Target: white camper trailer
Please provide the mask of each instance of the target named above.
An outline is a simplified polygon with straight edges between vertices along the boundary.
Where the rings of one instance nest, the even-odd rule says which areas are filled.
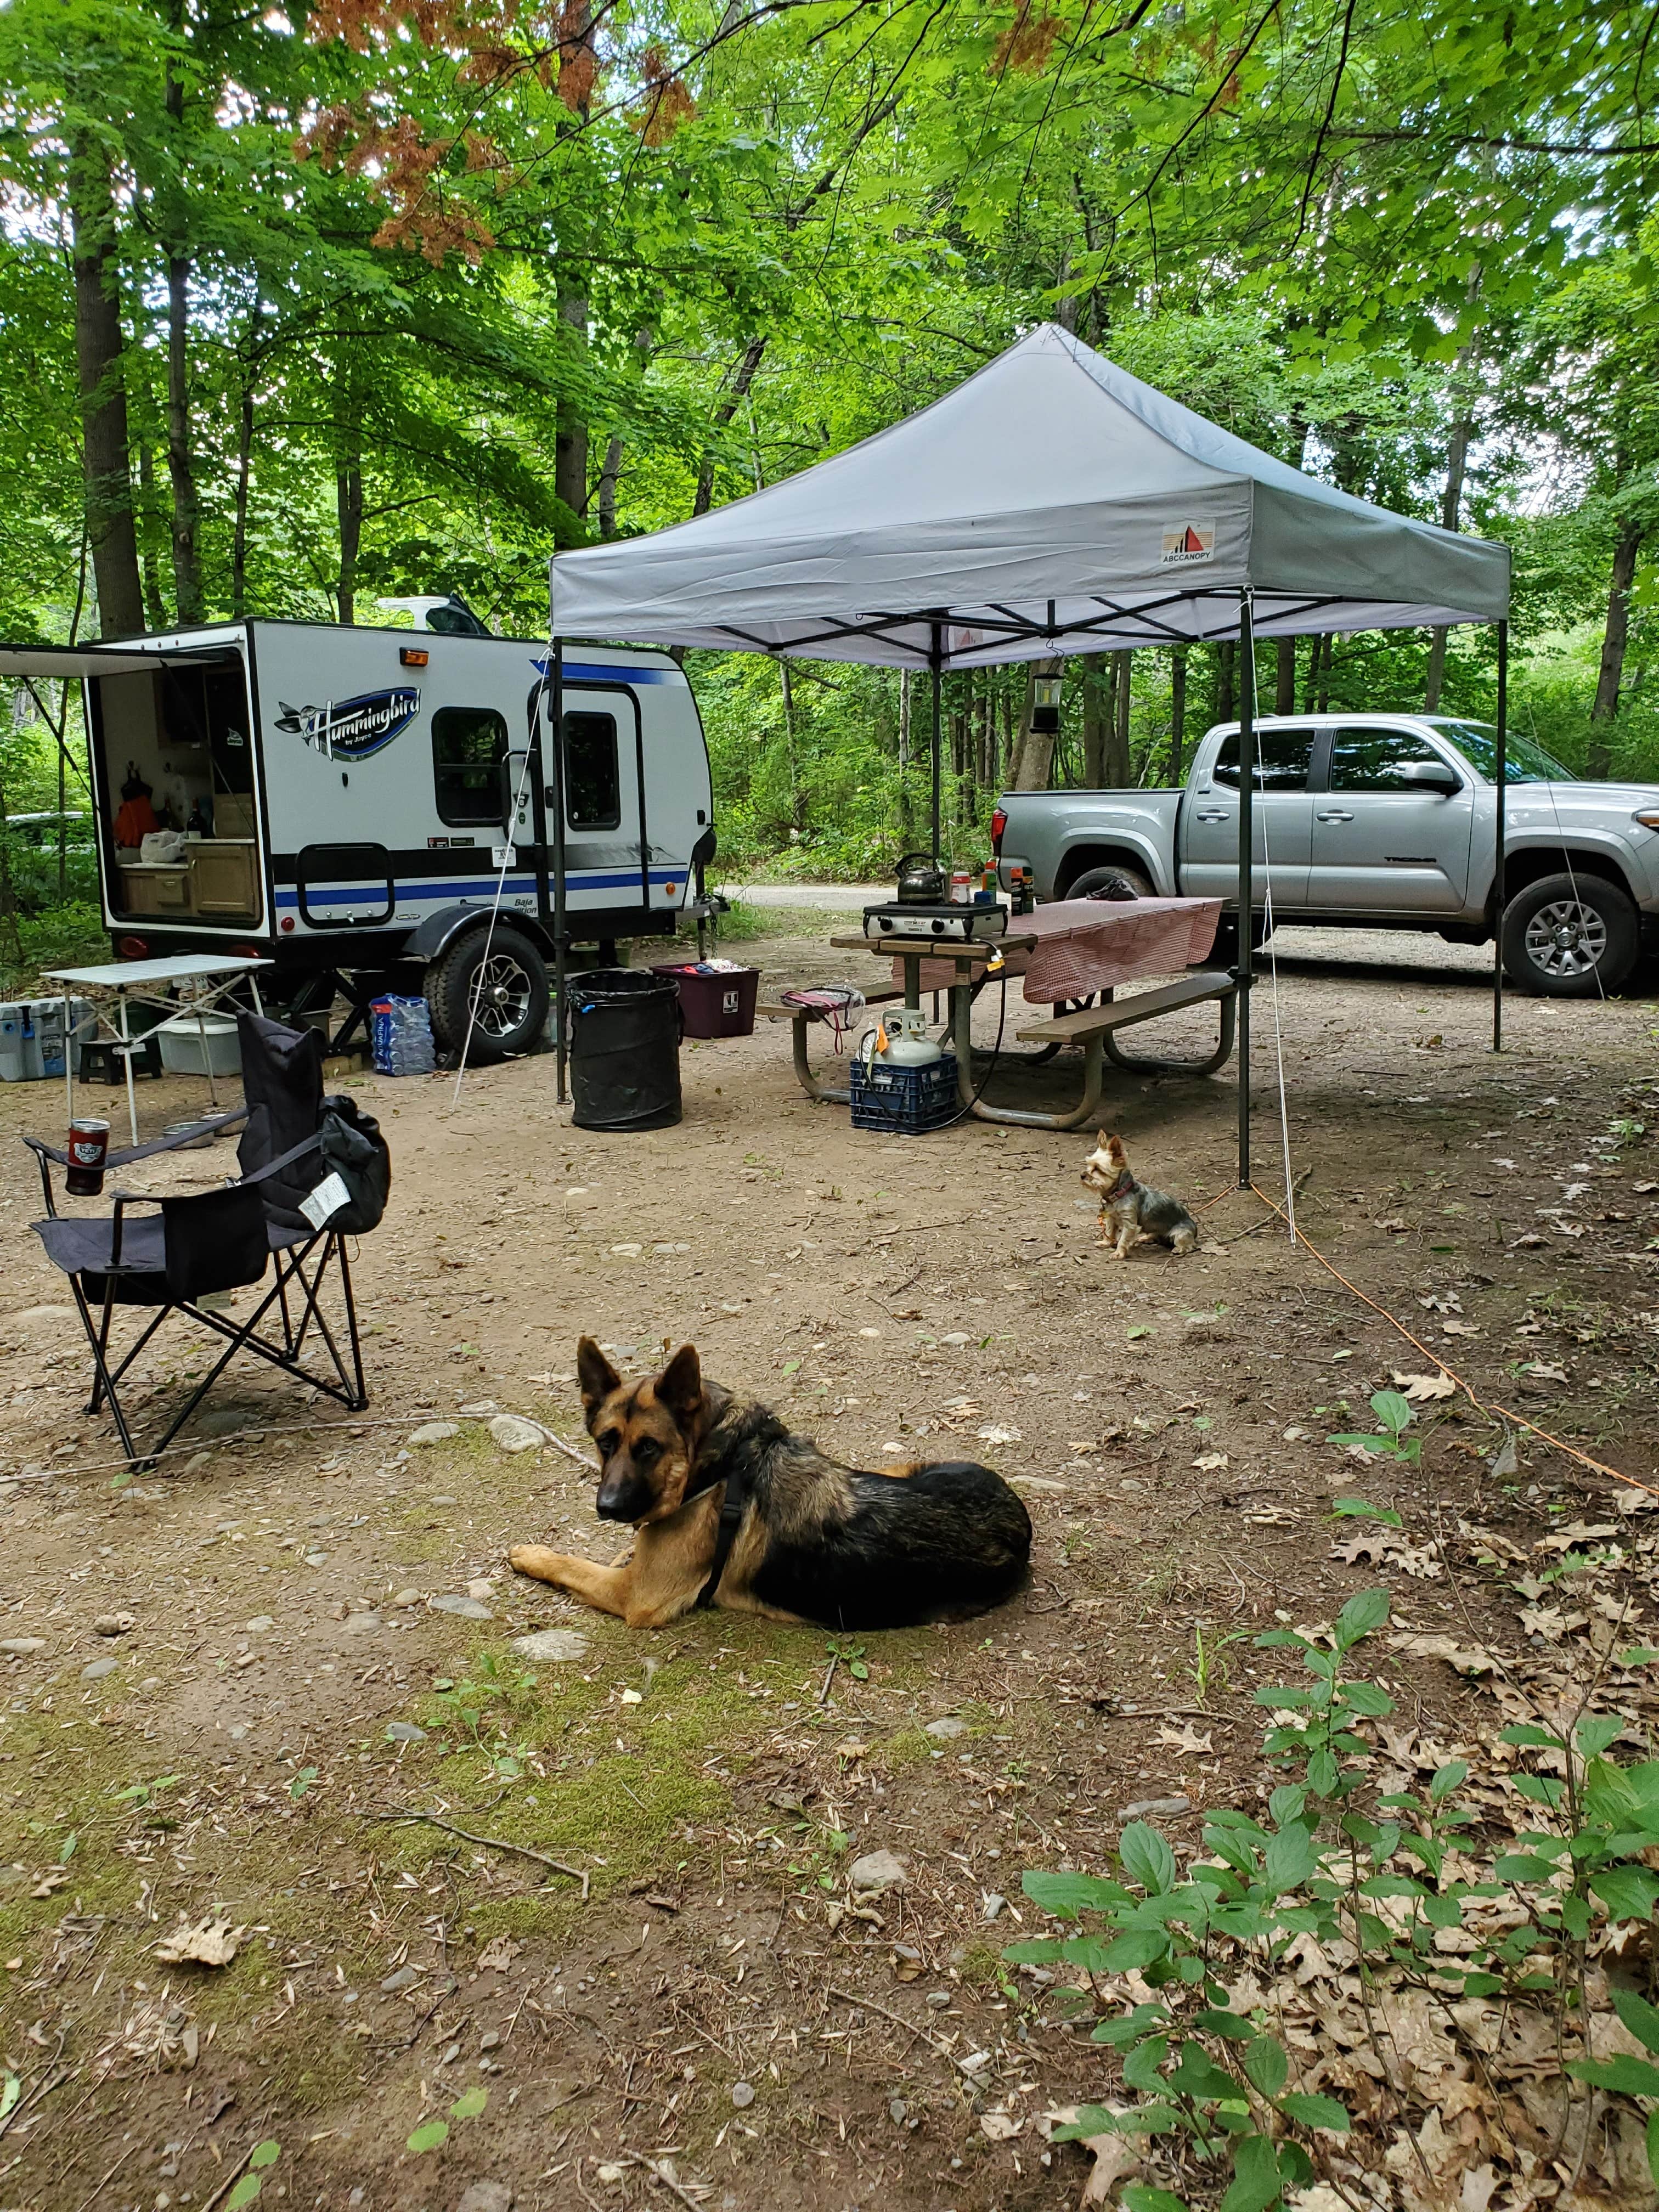
[[[83,678],[105,914],[118,956],[137,957],[174,951],[254,950],[278,963],[263,992],[278,1007],[325,1009],[341,989],[357,1010],[385,988],[424,988],[439,1043],[459,1048],[477,998],[471,1056],[489,1059],[528,1049],[544,1027],[553,945],[556,770],[542,732],[548,646],[453,630],[453,610],[417,601],[414,630],[254,620],[79,649],[0,647],[0,673]],[[618,939],[667,934],[714,850],[709,765],[696,702],[684,672],[665,653],[565,643],[562,662],[567,940],[610,949]],[[484,963],[485,928],[503,866],[500,915]]]

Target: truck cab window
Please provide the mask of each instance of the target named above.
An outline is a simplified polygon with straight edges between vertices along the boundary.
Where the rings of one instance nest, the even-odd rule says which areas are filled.
[[[564,716],[564,732],[568,824],[573,828],[605,830],[620,828],[621,809],[617,721],[611,714],[580,710]]]
[[[1408,731],[1353,726],[1334,732],[1328,785],[1333,791],[1353,793],[1411,792],[1421,795],[1422,787],[1402,777],[1399,770],[1408,763],[1442,763],[1442,756],[1422,738]]]
[[[1260,729],[1256,733],[1257,763],[1253,787],[1269,792],[1302,792],[1307,788],[1314,733],[1311,729]],[[1223,739],[1212,773],[1213,783],[1232,789],[1239,788],[1240,738],[1236,732]]]
[[[509,747],[506,719],[490,708],[452,707],[438,709],[431,718],[436,805],[441,819],[451,826],[500,826],[502,812],[501,764]]]

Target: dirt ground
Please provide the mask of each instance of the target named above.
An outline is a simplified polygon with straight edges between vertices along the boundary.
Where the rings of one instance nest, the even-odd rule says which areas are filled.
[[[16,2101],[0,2105],[0,2204],[45,2212],[214,2212],[246,2170],[297,2204],[529,2212],[572,2206],[981,2212],[1075,2204],[1089,2169],[1082,2149],[1048,2144],[1042,2114],[1102,2092],[1109,2058],[1039,1976],[1000,1964],[1003,1944],[1048,1926],[1020,1891],[1026,1867],[1099,1869],[1132,1804],[1190,1849],[1206,1805],[1252,1805],[1265,1786],[1253,1686],[1279,1674],[1250,1633],[1329,1617],[1349,1590],[1383,1579],[1406,1626],[1523,1647],[1527,1632],[1457,1533],[1474,1520],[1515,1540],[1617,1516],[1620,1486],[1523,1431],[1511,1471],[1501,1428],[1455,1396],[1425,1405],[1422,1468],[1364,1467],[1363,1492],[1462,1565],[1435,1580],[1387,1559],[1339,1560],[1330,1504],[1357,1476],[1328,1432],[1369,1425],[1368,1394],[1446,1359],[1476,1390],[1647,1483],[1659,1482],[1659,1007],[1510,1000],[1505,1056],[1491,1056],[1485,957],[1413,938],[1284,933],[1279,964],[1291,1163],[1313,1243],[1423,1340],[1426,1356],[1321,1268],[1233,1179],[1236,1079],[1109,1078],[1105,1111],[1143,1175],[1206,1209],[1202,1251],[1109,1260],[1077,1178],[1086,1140],[971,1123],[921,1140],[862,1134],[795,1089],[786,1026],[684,1052],[684,1123],[652,1135],[594,1135],[564,1125],[545,1058],[453,1079],[351,1082],[392,1139],[392,1209],[356,1258],[373,1403],[361,1419],[240,1369],[163,1468],[122,1488],[107,1423],[83,1416],[85,1354],[64,1290],[28,1231],[40,1196],[20,1132],[60,1137],[62,1092],[46,1084],[0,1092],[6,1401],[0,1416],[0,2032]],[[588,1330],[631,1372],[689,1337],[714,1377],[763,1397],[842,1459],[970,1452],[1020,1484],[1037,1530],[1030,1592],[983,1620],[858,1639],[700,1613],[661,1634],[634,1634],[507,1571],[507,1545],[532,1538],[608,1557],[586,1472],[557,1447],[508,1454],[489,1435],[493,1412],[530,1414],[580,1447],[573,1352]],[[847,975],[825,917],[795,913],[753,943],[769,987]],[[1449,1741],[1486,1726],[1477,1691],[1437,1660],[1393,1667],[1406,1700]],[[1258,1179],[1283,1195],[1271,988],[1256,1000]],[[229,1964],[165,1964],[155,1947],[217,1914]],[[998,1079],[993,1097],[1060,1100],[1078,1079],[1069,1058]],[[148,1364],[152,1418],[195,1362],[177,1334]],[[200,1104],[199,1084],[141,1088],[147,1130]],[[228,1147],[167,1164],[149,1187],[230,1170]],[[849,1866],[878,1851],[900,1861],[902,1881],[854,1889]],[[561,1656],[520,1654],[514,1639],[557,1627]]]

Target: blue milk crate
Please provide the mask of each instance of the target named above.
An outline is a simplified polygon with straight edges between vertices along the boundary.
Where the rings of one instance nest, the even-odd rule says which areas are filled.
[[[950,1123],[959,1111],[957,1082],[957,1062],[954,1054],[945,1054],[938,1061],[921,1066],[895,1066],[878,1059],[867,1068],[862,1056],[854,1056],[850,1071],[851,1117],[853,1127],[889,1133],[921,1134]]]

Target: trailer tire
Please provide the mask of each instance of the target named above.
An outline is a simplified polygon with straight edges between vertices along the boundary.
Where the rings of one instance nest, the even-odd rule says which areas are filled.
[[[1504,969],[1518,988],[1534,995],[1590,999],[1618,988],[1630,975],[1639,950],[1639,923],[1636,908],[1626,892],[1604,877],[1581,872],[1547,876],[1532,883],[1509,900],[1504,915],[1501,940]]]
[[[454,939],[425,970],[424,990],[434,1036],[442,1049],[459,1054],[464,1048],[471,1065],[489,1065],[531,1052],[544,1029],[550,1002],[548,974],[541,952],[526,937],[510,927],[498,926],[491,932],[476,928]],[[468,1030],[476,994],[479,1000],[469,1043]]]

